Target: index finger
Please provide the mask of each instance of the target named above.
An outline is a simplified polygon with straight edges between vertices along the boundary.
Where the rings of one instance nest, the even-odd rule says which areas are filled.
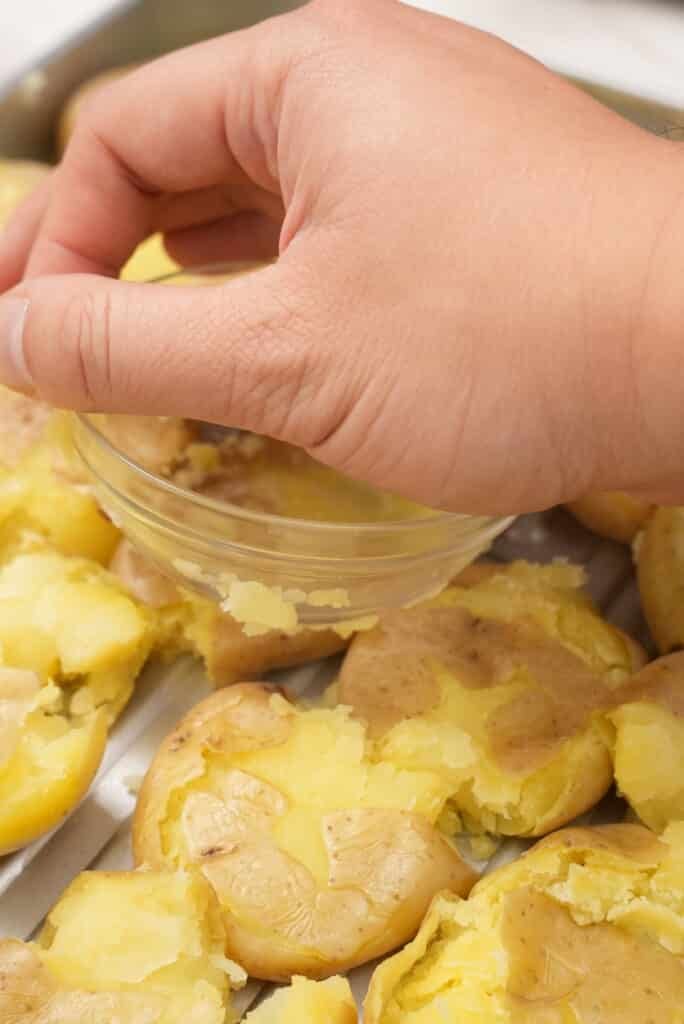
[[[160,194],[186,192],[221,184],[234,184],[249,181],[276,192],[279,187],[271,168],[275,168],[276,109],[288,51],[274,45],[273,23],[268,23],[188,48],[139,69],[100,92],[82,115],[55,179],[49,203],[33,245],[26,272],[27,277],[76,272],[115,276],[139,243],[151,233],[155,201]]]

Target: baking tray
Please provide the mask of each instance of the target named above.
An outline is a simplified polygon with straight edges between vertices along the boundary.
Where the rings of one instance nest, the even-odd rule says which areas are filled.
[[[106,755],[93,787],[79,808],[54,832],[20,852],[0,860],[0,937],[30,938],[69,881],[83,869],[122,869],[131,866],[129,826],[137,784],[162,738],[187,709],[208,693],[211,687],[198,664],[183,659],[171,668],[152,665],[143,675],[134,698],[110,737]],[[248,0],[244,3],[214,0],[144,0],[138,3],[118,3],[104,16],[11,83],[3,83],[0,68],[0,154],[45,159],[52,156],[55,116],[74,87],[105,68],[145,59],[219,33],[234,30],[299,6],[296,0]],[[568,559],[586,566],[589,589],[606,616],[649,647],[650,641],[641,616],[629,549],[597,538],[578,525],[565,511],[559,509],[520,518],[496,543],[492,555],[503,561],[521,558],[544,562],[555,558]],[[650,103],[632,95],[584,83],[585,87],[622,114],[660,134],[675,134],[684,123],[684,114],[675,108]],[[314,699],[335,675],[334,659],[271,677],[291,695]],[[498,851],[489,868],[517,855],[526,844],[511,840]],[[366,988],[372,965],[352,973],[352,985],[360,1003]],[[242,1008],[263,997],[269,986],[251,984],[238,1000]],[[588,816],[591,821],[620,814],[611,798]]]

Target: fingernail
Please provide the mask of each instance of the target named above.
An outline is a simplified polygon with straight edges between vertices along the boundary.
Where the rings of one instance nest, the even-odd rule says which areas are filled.
[[[26,319],[29,303],[27,299],[10,295],[0,297],[0,383],[12,389],[28,395],[34,394],[34,386],[25,360],[23,338]]]

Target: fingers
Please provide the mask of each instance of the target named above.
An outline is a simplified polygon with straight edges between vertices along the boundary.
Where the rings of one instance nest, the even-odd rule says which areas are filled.
[[[233,261],[254,261],[274,259],[278,254],[281,224],[253,211],[246,211],[213,223],[170,233],[165,236],[165,246],[170,256],[181,265],[189,267]]]
[[[88,410],[180,415],[253,429],[304,445],[316,441],[316,417],[309,415],[312,395],[323,391],[327,347],[320,344],[321,333],[311,296],[316,290],[302,283],[302,272],[282,262],[218,286],[187,288],[127,284],[98,277],[77,275],[28,281],[0,299],[0,379],[8,385],[37,396],[57,406]]]
[[[27,269],[28,277],[70,272],[115,275],[139,242],[152,232],[160,194],[180,194],[221,185],[254,184],[266,191],[277,192],[277,129],[281,90],[298,32],[291,30],[285,38],[273,20],[266,25],[194,46],[140,69],[107,88],[81,117],[59,172],[59,180],[36,238]]]
[[[0,232],[0,294],[20,281],[25,269],[33,243],[39,230],[49,203],[54,175],[50,174],[38,187],[33,190],[13,214],[4,228]]]

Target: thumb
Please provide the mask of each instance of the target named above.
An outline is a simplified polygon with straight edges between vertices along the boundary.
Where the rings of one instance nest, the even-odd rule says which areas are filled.
[[[316,445],[337,413],[331,397],[314,402],[312,396],[320,397],[335,374],[328,372],[327,357],[337,346],[325,344],[319,323],[331,323],[318,307],[320,291],[302,283],[302,273],[283,262],[216,284],[188,288],[124,283],[96,276],[72,275],[28,280],[0,298],[0,383],[60,407],[89,411],[185,416],[258,431],[304,446]]]

